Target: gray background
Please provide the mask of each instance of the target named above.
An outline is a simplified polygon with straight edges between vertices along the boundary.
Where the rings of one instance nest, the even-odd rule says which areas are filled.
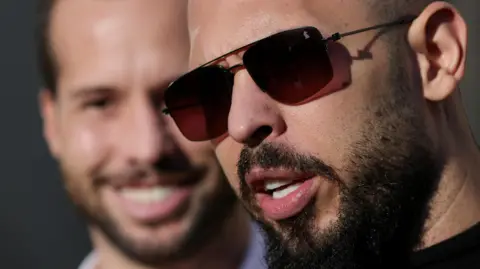
[[[0,189],[0,268],[28,269],[33,268],[75,268],[90,248],[83,222],[74,212],[62,189],[55,164],[48,155],[41,133],[41,126],[36,99],[39,81],[36,72],[33,32],[34,24],[34,0],[0,0],[0,82],[0,120],[2,124],[0,135],[1,184]],[[480,112],[477,104],[480,100],[476,85],[480,61],[478,56],[480,44],[479,24],[480,20],[477,15],[480,5],[480,0],[457,0],[457,5],[462,11],[469,25],[470,36],[467,74],[462,87],[465,101],[476,136],[480,138]]]

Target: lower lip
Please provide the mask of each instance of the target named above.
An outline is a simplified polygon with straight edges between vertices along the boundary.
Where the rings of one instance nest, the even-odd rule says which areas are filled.
[[[301,212],[308,204],[316,194],[318,187],[315,183],[313,178],[312,178],[305,181],[294,191],[283,198],[275,199],[271,195],[260,193],[262,194],[256,194],[256,198],[259,204],[262,209],[265,216],[266,217],[273,220],[280,220],[289,218],[294,216]]]
[[[161,220],[169,217],[181,206],[188,200],[192,192],[192,188],[183,188],[177,190],[164,200],[158,202],[144,203],[137,202],[127,198],[123,197],[120,193],[116,192],[114,195],[123,212],[131,218],[137,221],[142,222],[152,222]]]

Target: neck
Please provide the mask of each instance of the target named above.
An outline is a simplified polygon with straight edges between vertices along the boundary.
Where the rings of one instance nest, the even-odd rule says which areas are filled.
[[[232,216],[227,219],[224,225],[219,233],[212,237],[205,246],[199,247],[199,250],[192,256],[186,259],[172,263],[164,264],[157,266],[150,266],[144,265],[132,260],[127,257],[107,239],[101,231],[94,227],[90,227],[90,233],[95,250],[98,256],[97,264],[95,269],[161,269],[165,268],[176,269],[204,268],[219,269],[230,268],[239,269],[250,242],[250,222],[248,216],[240,205],[237,205]]]
[[[454,236],[466,230],[476,224],[480,222],[480,154],[479,149],[474,139],[471,134],[466,117],[457,117],[459,124],[453,128],[450,126],[449,130],[443,129],[440,133],[449,135],[448,141],[441,141],[446,147],[446,164],[438,188],[438,190],[431,203],[430,217],[426,224],[422,247],[426,248],[441,242]],[[455,113],[458,115],[463,115],[463,113]]]

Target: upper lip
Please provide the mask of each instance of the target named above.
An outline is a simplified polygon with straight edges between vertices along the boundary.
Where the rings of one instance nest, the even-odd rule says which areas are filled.
[[[246,182],[250,187],[255,188],[255,186],[261,186],[263,189],[264,182],[268,180],[289,181],[295,181],[304,180],[313,177],[314,175],[313,173],[309,173],[296,171],[292,170],[279,168],[277,169],[271,169],[253,168],[246,174],[245,178]]]

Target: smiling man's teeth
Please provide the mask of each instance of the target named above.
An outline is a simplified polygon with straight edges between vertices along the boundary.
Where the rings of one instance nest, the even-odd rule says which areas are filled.
[[[298,183],[296,184],[292,184],[292,185],[287,187],[284,189],[278,191],[274,191],[272,195],[273,199],[279,199],[284,197],[288,195],[298,189],[302,184],[303,183]]]
[[[292,183],[294,181],[287,181],[271,180],[267,180],[264,182],[264,186],[265,190],[270,191]]]
[[[143,188],[123,188],[120,193],[124,198],[131,200],[138,203],[143,203],[148,204],[150,203],[161,202],[167,199],[173,193],[174,189],[172,188],[156,186],[157,187]]]

